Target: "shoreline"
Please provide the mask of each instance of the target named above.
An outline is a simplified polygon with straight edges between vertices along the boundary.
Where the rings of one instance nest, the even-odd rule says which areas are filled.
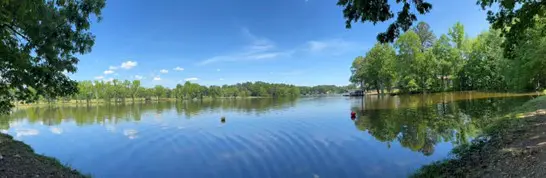
[[[426,165],[417,170],[411,177],[546,177],[546,170],[543,169],[546,165],[546,96],[540,96],[515,109],[512,113],[501,118],[493,123],[484,130],[483,134],[467,144],[460,145],[452,149],[449,158]]]
[[[55,158],[49,157],[35,153],[33,149],[28,145],[20,141],[14,140],[12,136],[6,134],[0,133],[0,175],[8,177],[92,177],[89,175],[85,175],[74,169],[68,166],[63,164]]]

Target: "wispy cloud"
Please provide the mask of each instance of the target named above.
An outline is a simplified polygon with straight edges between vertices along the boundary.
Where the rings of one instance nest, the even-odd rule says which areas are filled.
[[[119,68],[116,66],[109,66],[109,70],[117,70]]]
[[[104,78],[104,76],[98,76],[94,77],[96,80],[99,80]]]
[[[230,54],[215,56],[201,61],[197,65],[205,65],[213,63],[224,62],[229,62],[252,61],[256,61],[277,58],[281,57],[290,56],[292,52],[276,50],[276,45],[270,40],[266,38],[256,36],[250,32],[247,28],[243,28],[242,31],[243,36],[249,40],[250,44],[246,46],[241,49]]]
[[[168,70],[164,69],[163,69],[159,71],[161,72],[160,73],[166,74],[167,72],[168,74]]]
[[[179,71],[183,71],[184,69],[184,68],[178,66],[172,70]]]
[[[220,69],[216,69],[217,72],[222,71]]]
[[[135,75],[134,78],[138,80],[140,80],[144,78],[144,77],[139,75]]]
[[[191,78],[186,78],[185,81],[196,81],[200,79],[193,77]]]
[[[115,79],[113,78],[109,78],[107,79],[103,79],[103,81],[107,82],[111,82]]]
[[[312,40],[307,42],[305,46],[304,51],[306,51],[312,54],[324,54],[337,55],[353,51],[362,50],[362,51],[367,47],[363,44],[336,38],[337,39],[317,40]]]
[[[138,65],[139,64],[135,61],[125,61],[127,62],[123,62],[121,65],[121,68],[126,69],[130,69]]]
[[[162,79],[158,76],[156,77],[154,77],[153,80],[156,81],[160,81]]]
[[[105,75],[112,74],[115,72],[112,70],[107,70],[103,72]]]

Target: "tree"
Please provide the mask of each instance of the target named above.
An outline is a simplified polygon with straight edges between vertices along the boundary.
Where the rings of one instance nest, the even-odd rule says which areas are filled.
[[[383,0],[338,0],[337,6],[344,6],[343,14],[346,21],[346,28],[351,28],[351,23],[360,21],[364,23],[368,21],[374,23],[387,21],[395,17],[395,16],[390,7],[389,1]],[[383,43],[386,42],[393,42],[399,35],[401,30],[404,32],[410,29],[414,21],[418,20],[414,12],[416,11],[421,14],[426,14],[432,9],[432,5],[424,0],[419,0],[403,1],[397,0],[396,4],[402,3],[402,9],[396,14],[398,15],[395,20],[388,28],[386,32],[381,33],[377,36],[377,40]],[[415,9],[415,11],[412,9],[412,5]]]
[[[518,41],[525,36],[525,32],[530,29],[533,29],[543,24],[542,18],[546,17],[546,1],[536,0],[531,1],[527,0],[478,0],[478,4],[481,6],[483,10],[488,10],[487,14],[488,14],[487,20],[491,23],[493,29],[497,29],[501,30],[501,34],[505,37],[505,41],[503,43],[503,47],[506,57],[515,57],[516,49],[518,46]],[[499,7],[492,7],[497,6]]]
[[[351,72],[352,74],[349,80],[353,83],[359,84],[361,89],[364,90],[365,90],[365,76],[364,76],[366,72],[365,69],[366,69],[364,65],[365,65],[365,58],[361,56],[357,56],[359,57],[356,57],[352,64],[351,68]]]
[[[436,76],[441,83],[441,90],[446,91],[449,87],[448,81],[456,75],[460,69],[460,64],[462,59],[458,50],[451,46],[449,37],[447,35],[443,34],[435,44],[432,48],[432,51],[436,59],[437,63],[437,72],[438,76]]]
[[[451,39],[455,45],[456,48],[460,50],[463,49],[463,45],[465,40],[465,36],[464,25],[463,25],[459,22],[457,22],[453,27],[449,29],[448,33],[451,38]]]
[[[528,91],[534,91],[546,89],[546,58],[545,60],[546,52],[546,37],[544,29],[546,28],[546,18],[542,18],[535,27],[524,31],[520,38],[515,41],[516,44],[513,48],[512,54],[504,57],[510,59],[505,66],[511,66],[507,69],[508,73],[508,79],[509,87],[515,90]],[[508,38],[504,39],[508,41]]]
[[[93,90],[93,83],[90,81],[83,81],[78,83],[78,99],[84,100],[88,103],[91,98],[93,98],[94,91]]]
[[[161,96],[162,97],[166,96],[166,91],[165,87],[164,87],[160,85],[156,85],[154,88],[154,94],[157,98],[157,100],[159,100]]]
[[[423,61],[423,54],[420,49],[421,43],[417,34],[411,30],[410,30],[400,36],[398,40],[395,42],[395,46],[398,50],[398,57],[397,68],[399,76],[398,77],[399,79],[398,86],[402,92],[416,92],[420,89],[417,83],[417,78],[418,76],[416,72],[419,71],[421,66],[417,66],[416,64],[422,64],[417,61]]]
[[[538,19],[542,18],[546,16],[546,1],[536,0],[532,1],[524,0],[477,0],[477,4],[484,10],[488,10],[488,15],[487,19],[494,29],[500,29],[503,35],[506,39],[503,43],[504,51],[506,56],[512,57],[516,43],[521,37],[527,29],[531,29],[535,27],[540,23]],[[375,25],[378,22],[385,22],[395,17],[391,9],[390,1],[384,0],[338,0],[337,6],[344,6],[343,14],[346,21],[346,28],[351,28],[351,22],[371,22]],[[417,12],[421,14],[426,14],[432,9],[432,5],[424,0],[396,0],[397,4],[403,3],[403,7],[394,21],[387,29],[387,31],[378,35],[377,38],[379,42],[392,42],[401,34],[399,30],[408,31],[413,22],[417,20],[416,16],[413,12]],[[412,10],[412,3],[415,11]]]
[[[94,41],[94,37],[89,31],[91,26],[90,17],[94,15],[100,20],[101,16],[101,10],[105,5],[105,0],[68,0],[62,1],[42,0],[23,1],[9,0],[0,2],[0,38],[2,42],[0,46],[0,76],[0,113],[7,113],[13,106],[12,102],[16,100],[27,102],[35,101],[38,95],[53,97],[71,95],[77,91],[77,84],[62,72],[72,73],[76,71],[76,65],[78,61],[76,54],[84,54],[90,51]]]
[[[418,35],[421,42],[422,51],[431,47],[432,47],[436,40],[436,37],[430,28],[429,24],[428,24],[425,22],[419,22],[413,29],[414,32]]]
[[[502,37],[500,37],[500,31],[496,30],[490,30],[490,31],[481,33],[477,38],[472,45],[472,50],[469,55],[469,59],[464,68],[467,72],[465,77],[468,81],[470,91],[471,90],[506,91],[506,83],[504,74],[505,59],[504,61],[501,45],[503,41]]]
[[[132,101],[134,102],[135,101],[135,97],[137,97],[140,90],[139,91],[140,85],[140,80],[136,80],[132,81],[130,88]]]
[[[392,87],[396,77],[395,68],[396,53],[394,49],[391,45],[387,44],[376,44],[370,51],[366,53],[367,65],[363,66],[364,68],[364,76],[366,81],[377,90],[377,93],[382,93],[385,87],[390,90]]]

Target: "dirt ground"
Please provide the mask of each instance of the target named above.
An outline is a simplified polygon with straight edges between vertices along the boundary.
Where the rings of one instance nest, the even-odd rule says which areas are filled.
[[[473,144],[480,145],[459,154],[459,158],[424,167],[420,172],[413,177],[489,177],[493,178],[504,177],[538,177],[542,178],[546,177],[546,110],[539,110],[536,112],[528,113],[516,123],[511,123],[511,127],[504,127],[503,130],[484,138],[482,144]]]
[[[41,155],[35,154],[33,150],[27,145],[22,142],[14,140],[11,136],[0,133],[0,177],[3,178],[35,177],[49,177],[53,178],[62,177],[86,177],[77,171],[63,165],[55,159]]]

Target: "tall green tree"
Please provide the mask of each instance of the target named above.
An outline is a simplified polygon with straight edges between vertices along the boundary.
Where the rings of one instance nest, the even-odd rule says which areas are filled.
[[[418,35],[414,31],[410,30],[400,36],[398,40],[395,42],[395,46],[398,50],[398,61],[396,67],[399,75],[398,76],[399,79],[398,86],[402,92],[416,92],[420,90],[417,79],[418,79],[417,72],[422,67],[416,64],[423,64],[419,61],[424,61],[424,56],[420,49],[421,43]]]
[[[94,36],[89,32],[91,25],[91,17],[96,16],[100,20],[102,9],[105,5],[105,0],[65,0],[61,1],[45,0],[2,0],[0,4],[0,38],[2,42],[0,46],[0,94],[0,113],[7,113],[13,106],[15,100],[27,102],[35,101],[38,95],[52,97],[73,95],[77,90],[77,84],[62,72],[72,73],[76,71],[76,65],[79,60],[75,54],[84,54],[90,51],[94,43]]]
[[[432,47],[436,40],[436,36],[435,35],[430,28],[429,24],[428,24],[425,22],[419,22],[413,29],[414,32],[418,35],[421,42],[421,46],[422,50],[423,51],[431,47]]]
[[[158,101],[161,97],[165,97],[166,95],[166,88],[160,85],[156,85],[154,88],[154,97],[155,95]]]
[[[351,73],[350,82],[354,83],[359,84],[360,88],[364,90],[365,88],[365,80],[366,66],[365,68],[366,63],[365,58],[361,56],[357,56],[359,57],[356,57],[352,64],[351,69]]]
[[[432,51],[437,61],[437,78],[441,84],[441,90],[445,91],[451,88],[449,81],[457,74],[460,69],[462,58],[460,54],[459,50],[451,46],[449,37],[447,35],[443,34],[435,44],[432,48]]]
[[[377,90],[377,93],[382,93],[384,88],[390,91],[392,88],[395,80],[396,74],[395,64],[396,58],[396,53],[394,49],[391,45],[387,44],[376,44],[370,51],[366,53],[367,65],[362,66],[366,68],[364,72],[364,76],[366,81]]]
[[[136,80],[132,81],[130,88],[130,92],[133,103],[134,102],[136,97],[137,97],[140,91],[139,88],[140,88],[140,84],[141,84],[140,80]]]

